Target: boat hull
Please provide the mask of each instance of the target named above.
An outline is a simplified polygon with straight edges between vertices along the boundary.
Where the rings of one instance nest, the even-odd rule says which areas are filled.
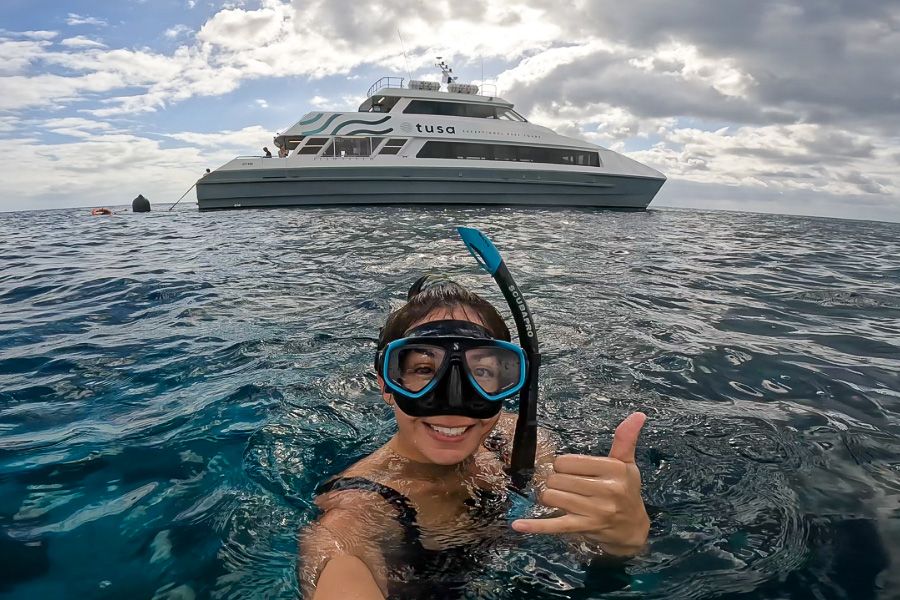
[[[268,169],[221,170],[207,175],[197,183],[197,197],[200,210],[212,210],[271,207],[378,204],[464,204],[597,207],[636,210],[645,210],[666,179],[577,171],[466,168],[355,166],[351,167],[313,167]]]

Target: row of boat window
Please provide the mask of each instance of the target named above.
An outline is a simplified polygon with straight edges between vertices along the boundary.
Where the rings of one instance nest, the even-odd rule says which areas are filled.
[[[440,141],[427,141],[418,153],[416,158],[429,158],[506,161],[577,165],[600,167],[599,153],[576,149],[566,149],[519,145]],[[361,137],[314,137],[298,150],[298,154],[313,154],[325,157],[370,157],[376,150],[379,155],[397,155],[407,142],[407,138]]]
[[[513,110],[505,107],[492,105],[454,102],[448,102],[425,100],[412,100],[403,110],[403,114],[415,114],[460,117],[495,119],[523,122],[527,122],[526,119]],[[371,112],[389,112],[400,98],[396,97],[382,97],[372,105]]]
[[[406,114],[416,114],[461,117],[497,119],[521,122],[526,122],[526,119],[511,109],[490,105],[445,102],[421,100],[414,100],[402,111]]]
[[[431,158],[508,161],[575,165],[600,167],[600,161],[598,153],[584,150],[554,148],[518,145],[433,141],[428,141],[418,153],[416,158]]]
[[[318,154],[323,149],[321,156],[326,157],[366,157],[371,156],[385,138],[381,137],[337,137],[333,139],[325,137],[310,138],[306,144],[298,150],[298,154]],[[377,154],[384,155],[398,154],[408,139],[404,138],[388,138]]]

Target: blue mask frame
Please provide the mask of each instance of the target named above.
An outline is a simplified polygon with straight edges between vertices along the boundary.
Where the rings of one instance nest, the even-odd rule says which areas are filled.
[[[514,352],[519,358],[519,376],[515,386],[493,395],[482,388],[463,361],[460,362],[470,384],[482,398],[494,402],[501,401],[518,393],[527,382],[527,359],[522,348],[512,343],[501,340],[460,336],[412,336],[391,341],[384,349],[381,358],[381,375],[386,387],[390,389],[392,393],[412,399],[419,399],[433,392],[449,372],[452,361],[467,349],[475,347],[498,347]],[[447,354],[430,382],[418,392],[412,392],[397,384],[389,374],[392,354],[406,346],[413,344],[425,344],[439,346],[448,348]]]

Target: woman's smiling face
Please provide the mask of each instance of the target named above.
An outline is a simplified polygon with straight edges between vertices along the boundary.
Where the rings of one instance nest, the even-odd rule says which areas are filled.
[[[390,393],[385,393],[384,383],[379,375],[379,381],[384,399],[392,406],[398,426],[398,432],[395,437],[396,451],[418,462],[446,465],[458,464],[476,452],[490,433],[499,419],[499,414],[487,419],[478,419],[457,415],[441,415],[425,417],[415,417],[408,415],[398,408]],[[486,325],[476,312],[462,307],[436,309],[408,327],[407,332],[426,323],[444,320],[463,320],[485,327]],[[417,361],[413,372],[425,370],[429,368],[427,355],[411,358]]]

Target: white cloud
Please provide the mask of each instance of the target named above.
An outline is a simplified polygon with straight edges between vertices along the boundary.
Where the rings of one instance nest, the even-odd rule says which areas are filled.
[[[89,138],[99,132],[108,133],[114,128],[109,123],[91,120],[78,117],[65,117],[59,118],[48,119],[41,123],[42,128],[57,134],[80,138]]]
[[[343,110],[350,111],[357,110],[360,104],[365,101],[366,97],[363,95],[345,94],[340,97],[340,102],[336,104],[334,110],[339,111]]]
[[[0,110],[19,110],[23,108],[77,100],[87,93],[96,93],[105,92],[122,87],[125,83],[118,74],[97,72],[79,77],[69,77],[49,74],[30,77],[17,76],[0,77],[0,85],[5,91],[0,97]]]
[[[106,107],[92,110],[96,116],[150,112],[193,96],[220,95],[238,88],[245,80],[274,77],[301,76],[317,78],[347,73],[362,64],[382,64],[389,72],[406,64],[395,46],[397,7],[317,0],[297,7],[274,0],[263,0],[259,9],[232,8],[219,11],[198,30],[196,45],[179,47],[173,54],[165,55],[146,50],[115,49],[104,52],[96,51],[45,54],[44,61],[83,73],[103,73],[118,76],[123,86],[144,88],[143,92],[106,98]],[[464,63],[483,57],[502,57],[505,61],[550,45],[560,31],[555,25],[541,23],[542,11],[522,5],[484,4],[475,23],[450,0],[444,0],[411,12],[404,38],[413,68],[431,67],[435,53]],[[64,93],[44,96],[47,106],[74,99],[67,92],[80,86],[74,81]],[[24,108],[38,102],[36,95],[21,94]],[[92,18],[71,13],[69,21],[83,23]],[[422,16],[432,14],[441,17],[427,26]],[[13,99],[4,101],[6,108],[17,108]]]
[[[68,13],[68,16],[66,20],[67,25],[73,26],[80,25],[107,26],[107,22],[105,20],[88,16],[82,16],[75,13]]]
[[[255,104],[261,108],[268,108],[269,106],[268,102],[264,99],[255,99]]]
[[[24,40],[13,40],[0,38],[0,56],[4,57],[0,63],[0,75],[10,75],[20,73],[26,70],[30,64],[38,59],[45,53],[46,49],[52,42],[46,41]]]
[[[17,129],[20,123],[19,119],[14,117],[6,116],[0,116],[0,133],[3,133],[13,131]]]
[[[329,106],[333,103],[327,98],[322,96],[316,95],[310,99],[309,104],[316,108],[324,108]]]
[[[216,134],[170,134],[169,139],[190,140],[190,146],[166,147],[160,140],[109,131],[101,124],[98,131],[90,137],[67,143],[48,143],[29,137],[0,139],[0,152],[16,157],[15,169],[3,169],[4,193],[19,200],[18,208],[40,208],[84,205],[87,200],[93,206],[127,204],[140,192],[155,203],[173,202],[209,168],[215,168],[240,154],[258,154],[261,147],[271,141],[272,133],[259,126]],[[83,129],[94,126],[94,122],[87,121],[79,122],[62,119],[57,124],[66,124]]]
[[[542,80],[550,75],[561,66],[571,64],[601,52],[610,56],[626,54],[627,50],[624,46],[613,44],[600,40],[592,40],[582,43],[550,48],[533,54],[499,75],[497,79],[501,94],[506,90],[519,86],[533,84]]]
[[[30,39],[43,40],[48,40],[53,39],[58,36],[58,32],[54,31],[42,30],[38,30],[34,31],[15,32],[14,35],[25,37]],[[6,33],[5,31],[1,33]]]
[[[647,71],[673,72],[688,80],[699,81],[709,85],[725,96],[745,96],[749,87],[755,83],[753,77],[741,71],[730,58],[711,58],[702,55],[696,46],[678,43],[669,43],[653,50],[651,55],[631,58],[629,62],[634,66]]]
[[[164,35],[170,39],[174,39],[179,37],[185,34],[190,32],[191,30],[188,26],[181,24],[177,24],[165,30]]]
[[[194,145],[206,148],[233,148],[238,149],[242,152],[246,152],[250,148],[266,145],[273,137],[271,132],[258,125],[254,125],[235,131],[226,130],[221,132],[209,133],[184,132],[167,134],[167,137]],[[233,154],[227,158],[233,158]]]
[[[107,46],[101,42],[82,36],[77,36],[64,39],[59,43],[63,46],[71,48],[104,48]]]
[[[649,150],[631,153],[632,158],[660,167],[669,177],[696,182],[779,190],[785,192],[800,190],[838,195],[900,195],[900,178],[896,173],[893,156],[894,146],[876,138],[813,124],[796,124],[753,127],[723,128],[715,132],[691,128],[664,128],[661,132],[661,141]]]
[[[657,119],[639,118],[625,108],[600,102],[581,106],[570,103],[552,103],[548,105],[540,105],[528,112],[530,121],[547,127],[562,134],[585,139],[593,143],[619,151],[624,147],[624,142],[631,138],[646,138],[658,132],[661,128],[675,125],[675,118]]]
[[[217,46],[222,49],[237,51],[250,50],[268,46],[277,39],[284,38],[287,33],[286,21],[293,18],[292,11],[286,6],[281,4],[250,11],[239,8],[221,11],[204,24],[197,35],[200,40]]]

